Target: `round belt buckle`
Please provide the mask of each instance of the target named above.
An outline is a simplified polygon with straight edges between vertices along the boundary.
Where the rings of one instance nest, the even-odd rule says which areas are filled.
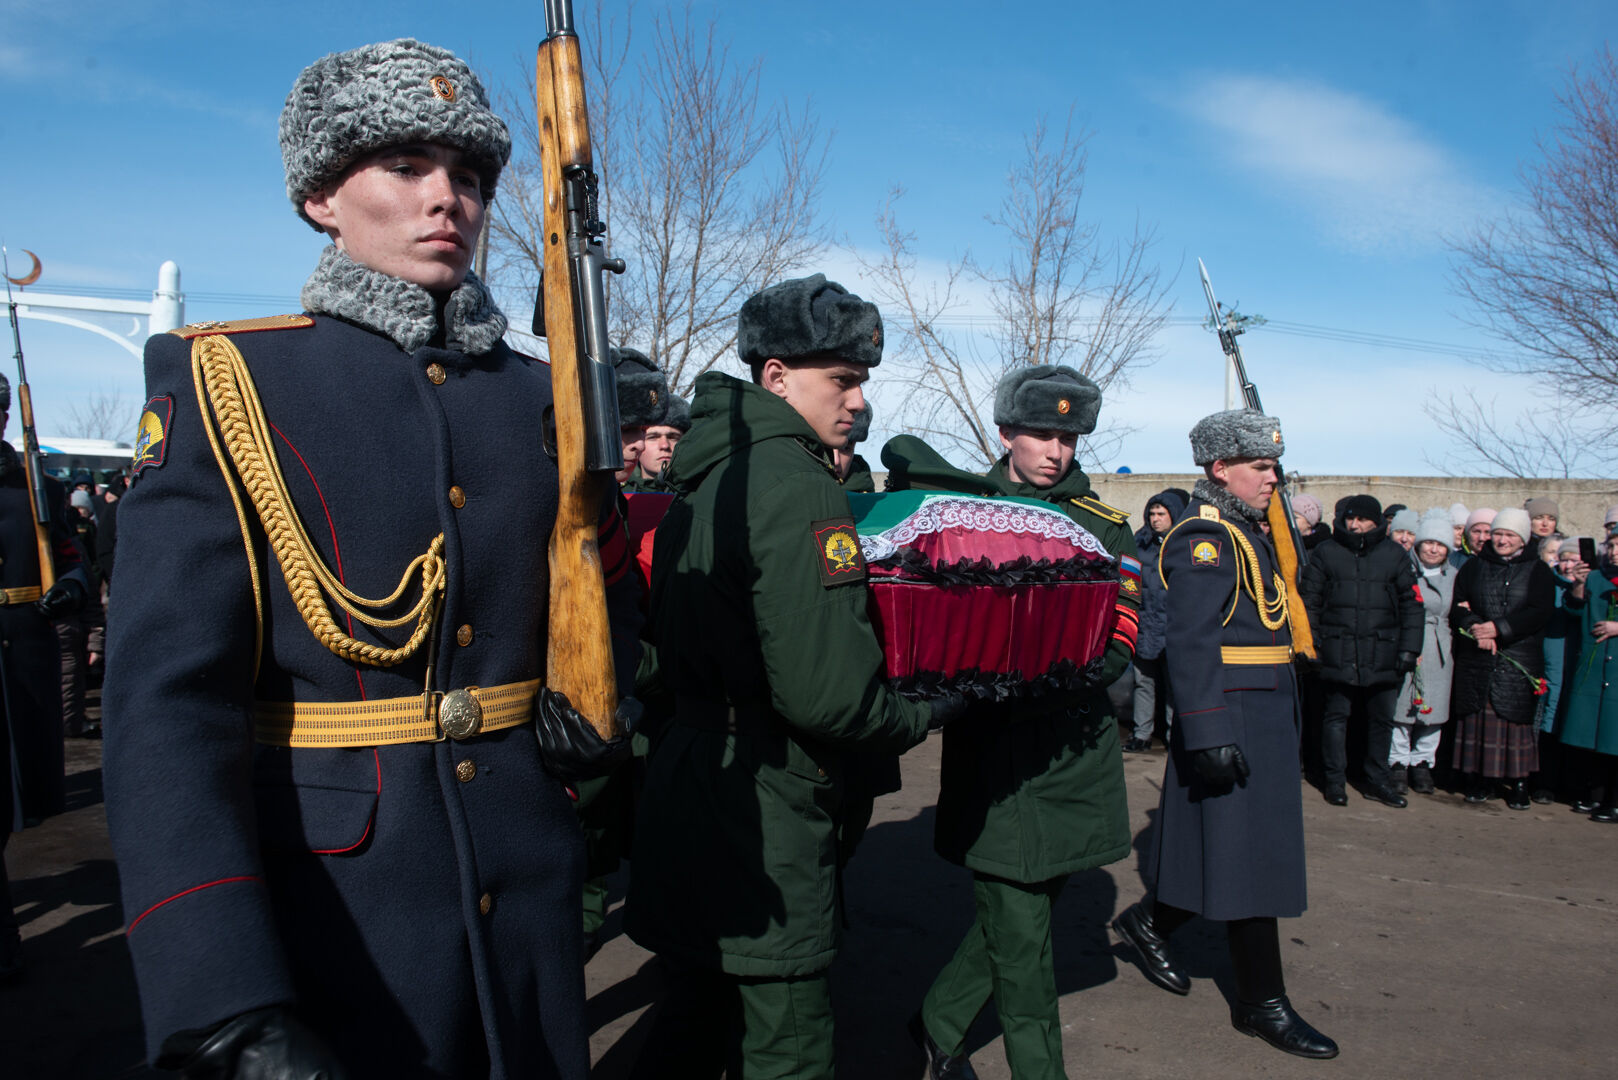
[[[446,736],[457,741],[476,735],[481,729],[483,717],[481,705],[466,688],[445,692],[439,707],[439,723]]]

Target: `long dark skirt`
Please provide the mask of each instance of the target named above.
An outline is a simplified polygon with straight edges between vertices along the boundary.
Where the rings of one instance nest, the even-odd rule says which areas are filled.
[[[1539,769],[1536,732],[1532,724],[1514,724],[1501,719],[1487,703],[1482,711],[1457,717],[1457,737],[1455,743],[1454,766],[1459,772],[1477,774],[1487,778],[1517,779],[1526,777]]]

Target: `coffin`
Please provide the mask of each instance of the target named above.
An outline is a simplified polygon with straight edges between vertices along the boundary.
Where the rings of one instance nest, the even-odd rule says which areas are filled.
[[[998,700],[1080,688],[1094,682],[1112,630],[1120,580],[1116,561],[1096,538],[1050,504],[1008,497],[984,498],[939,490],[848,496],[868,573],[869,615],[883,649],[886,677],[897,690],[916,697],[957,691],[979,700]],[[649,567],[656,526],[671,501],[668,495],[630,494],[628,527],[631,542]]]

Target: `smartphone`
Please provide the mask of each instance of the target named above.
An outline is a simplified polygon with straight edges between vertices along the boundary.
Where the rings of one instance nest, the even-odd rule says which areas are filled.
[[[1581,537],[1579,544],[1579,558],[1586,565],[1593,568],[1598,565],[1595,542],[1593,538],[1587,537]]]

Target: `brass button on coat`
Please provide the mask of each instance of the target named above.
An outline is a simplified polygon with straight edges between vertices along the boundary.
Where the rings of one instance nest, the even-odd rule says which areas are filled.
[[[464,647],[470,645],[473,639],[473,630],[470,624],[464,624],[457,630],[456,639],[458,644]]]
[[[434,362],[428,365],[426,373],[430,381],[436,385],[441,385],[446,381],[447,375],[446,370],[441,363]]]
[[[458,780],[464,783],[469,782],[475,778],[476,772],[476,767],[473,761],[467,759],[459,762],[456,767],[456,773]]]
[[[456,485],[450,488],[448,494],[450,503],[454,508],[459,509],[464,507],[466,500],[464,491],[460,486]]]
[[[479,903],[479,912],[483,915],[488,915],[492,909],[493,902],[491,894],[486,893],[481,896]]]

